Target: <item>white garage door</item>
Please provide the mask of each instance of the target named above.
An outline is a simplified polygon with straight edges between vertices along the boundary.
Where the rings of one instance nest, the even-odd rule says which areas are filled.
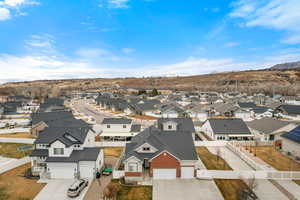
[[[181,178],[186,179],[190,179],[194,178],[194,168],[192,167],[181,167]]]
[[[176,179],[176,169],[153,169],[153,179]]]
[[[69,167],[71,168],[61,167],[56,166],[54,167],[49,168],[50,170],[49,169],[51,176],[51,178],[56,179],[73,179],[74,177],[74,168]]]
[[[94,167],[90,165],[80,165],[80,178],[93,178],[94,176]]]

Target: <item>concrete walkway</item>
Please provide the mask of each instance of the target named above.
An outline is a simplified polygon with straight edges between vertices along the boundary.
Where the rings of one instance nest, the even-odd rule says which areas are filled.
[[[186,179],[178,179],[174,180],[154,180],[153,183],[153,195],[152,199],[155,200],[185,200],[183,199],[190,200],[222,200],[223,198],[222,194],[219,192],[218,188],[214,187],[212,184],[213,181],[209,180],[200,180],[192,179],[190,180]]]
[[[25,157],[20,159],[16,159],[0,157],[0,174],[15,168],[30,162],[30,158],[29,157]]]
[[[258,185],[257,186],[254,190],[255,194],[262,200],[289,200],[289,198],[283,194],[280,190],[269,181],[267,180],[256,180]],[[230,165],[233,170],[253,170],[250,166],[241,159],[235,154],[232,152],[226,147],[208,147],[208,150],[212,153],[216,154],[218,148],[220,148],[221,154],[220,156]]]

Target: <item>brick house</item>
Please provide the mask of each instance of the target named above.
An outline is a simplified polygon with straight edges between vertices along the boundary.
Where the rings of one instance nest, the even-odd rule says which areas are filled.
[[[164,130],[151,126],[132,138],[131,142],[126,144],[123,161],[125,172],[125,181],[142,181],[145,177],[149,176],[155,179],[174,179],[179,178],[190,179],[195,177],[195,166],[198,160],[198,157],[195,148],[191,131],[181,131],[176,129],[168,130]]]

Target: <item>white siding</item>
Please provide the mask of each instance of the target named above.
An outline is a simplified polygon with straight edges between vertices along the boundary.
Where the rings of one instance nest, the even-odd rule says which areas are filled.
[[[75,174],[78,172],[77,165],[76,163],[64,163],[58,162],[60,163],[47,163],[47,170],[50,174],[50,177],[53,179],[71,179],[75,178]]]

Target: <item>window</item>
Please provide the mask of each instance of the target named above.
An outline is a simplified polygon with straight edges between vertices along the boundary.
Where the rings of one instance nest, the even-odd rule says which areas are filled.
[[[63,155],[64,153],[64,149],[62,148],[54,148],[54,155]]]
[[[123,128],[126,128],[126,125],[123,125]]]
[[[172,129],[172,125],[168,125],[168,128],[169,130]]]
[[[143,151],[150,151],[150,147],[143,147]]]
[[[112,126],[108,125],[107,124],[107,128],[110,128]]]
[[[129,172],[136,172],[138,167],[137,163],[130,163],[129,162],[128,167]]]

